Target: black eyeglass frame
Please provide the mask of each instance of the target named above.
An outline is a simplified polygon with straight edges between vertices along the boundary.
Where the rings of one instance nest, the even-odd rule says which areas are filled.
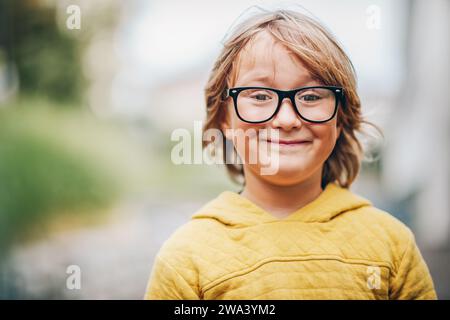
[[[254,124],[259,123],[263,123],[271,120],[278,112],[281,106],[282,102],[286,97],[290,99],[294,108],[296,113],[300,116],[300,118],[308,122],[315,123],[324,123],[329,121],[334,118],[337,113],[339,102],[344,102],[344,88],[337,86],[312,86],[302,87],[291,90],[279,90],[274,88],[266,87],[249,86],[245,87],[236,87],[227,89],[226,91],[225,100],[229,97],[233,98],[234,107],[237,115],[239,119],[245,122]],[[260,121],[250,121],[243,119],[239,113],[237,105],[237,99],[240,92],[247,89],[260,89],[269,90],[275,92],[278,96],[278,103],[277,107],[272,115],[268,118],[264,120]],[[325,120],[309,120],[302,116],[295,102],[295,95],[300,91],[308,89],[314,89],[317,88],[328,89],[334,93],[335,97],[335,104],[334,111],[330,118]]]

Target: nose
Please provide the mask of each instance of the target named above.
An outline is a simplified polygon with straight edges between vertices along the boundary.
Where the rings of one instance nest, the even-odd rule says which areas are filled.
[[[294,129],[300,128],[302,124],[301,120],[295,110],[295,107],[292,102],[289,98],[285,97],[282,102],[277,114],[273,118],[271,123],[273,128],[279,128],[283,129],[287,131]]]

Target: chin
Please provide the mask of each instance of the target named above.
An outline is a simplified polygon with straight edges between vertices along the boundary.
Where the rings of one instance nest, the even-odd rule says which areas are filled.
[[[286,177],[293,176],[303,176],[306,174],[312,173],[317,168],[309,161],[299,160],[299,158],[292,159],[292,158],[287,159],[287,158],[280,157],[278,163],[278,171],[274,174]],[[275,168],[275,164],[271,165]]]
[[[314,168],[309,168],[301,167],[297,165],[281,165],[276,173],[272,175],[262,175],[263,179],[273,184],[283,186],[288,186],[297,184],[309,178],[313,173]]]

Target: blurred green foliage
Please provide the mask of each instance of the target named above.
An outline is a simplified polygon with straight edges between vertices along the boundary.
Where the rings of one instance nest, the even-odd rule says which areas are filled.
[[[55,4],[48,1],[14,0],[0,0],[0,47],[5,53],[7,63],[14,65],[19,79],[21,94],[30,95],[45,95],[48,99],[63,102],[77,102],[82,100],[82,92],[81,51],[80,43],[65,33],[61,32],[57,25]]]
[[[32,117],[28,114],[28,119],[20,112],[8,110],[1,110],[0,115],[0,250],[4,249],[27,232],[38,220],[44,221],[58,210],[71,211],[75,212],[106,205],[119,194],[119,187],[114,183],[113,176],[96,164],[94,157],[90,162],[86,159],[86,155],[75,154],[71,144],[64,144],[60,136],[61,132],[46,132],[52,128],[40,126],[43,124],[36,121],[30,121]]]
[[[0,83],[0,90],[14,86],[14,80],[18,79],[18,90],[12,98],[0,105],[0,255],[5,252],[18,240],[31,234],[30,230],[40,228],[53,217],[66,213],[94,212],[111,204],[121,196],[129,185],[121,174],[126,171],[130,161],[117,155],[121,150],[113,150],[121,147],[121,142],[115,145],[114,129],[102,123],[91,114],[86,115],[82,105],[84,88],[89,84],[83,78],[81,63],[82,51],[87,39],[63,32],[58,25],[58,2],[53,0],[47,1],[25,0],[0,0],[0,69],[15,73],[6,75],[7,83]],[[71,109],[70,113],[62,111]]]

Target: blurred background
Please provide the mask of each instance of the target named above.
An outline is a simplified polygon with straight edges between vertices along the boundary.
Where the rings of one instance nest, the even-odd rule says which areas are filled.
[[[372,200],[376,206],[389,212],[411,227],[433,277],[439,298],[450,299],[450,166],[449,147],[450,129],[449,44],[450,2],[446,0],[398,0],[292,1],[288,2],[233,0],[226,1],[100,0],[0,0],[0,299],[142,299],[154,257],[161,244],[202,205],[226,189],[237,191],[241,188],[230,182],[223,167],[205,164],[175,165],[171,160],[171,133],[178,128],[185,128],[194,136],[194,121],[204,121],[203,90],[211,67],[221,48],[221,41],[242,12],[252,6],[301,5],[311,12],[335,33],[352,60],[357,71],[364,114],[384,130],[385,140],[366,140],[365,144],[373,159],[365,162],[352,190]],[[72,287],[67,282],[73,274],[73,265],[81,274],[80,286]]]

